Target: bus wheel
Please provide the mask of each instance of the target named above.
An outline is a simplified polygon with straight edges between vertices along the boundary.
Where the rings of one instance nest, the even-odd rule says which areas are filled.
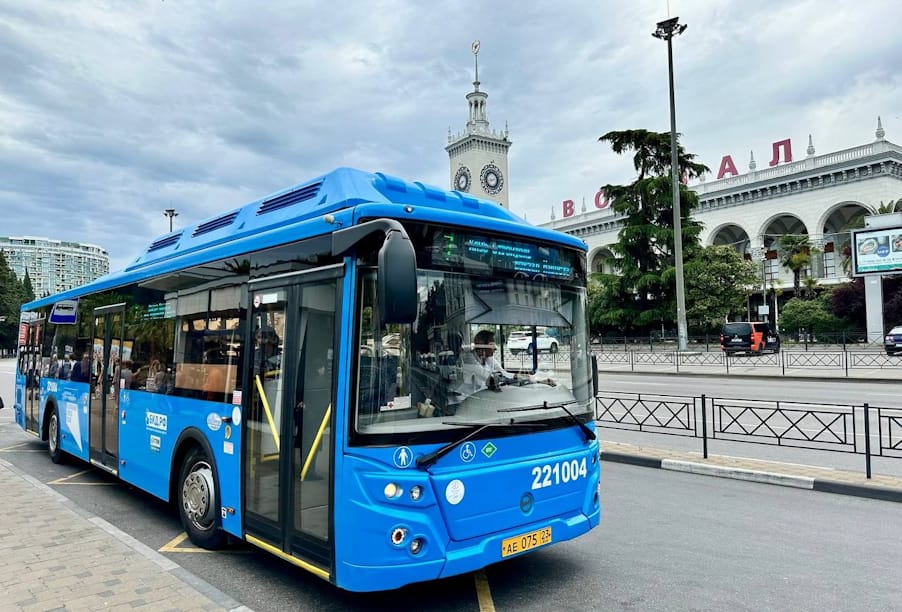
[[[56,464],[61,463],[63,457],[63,453],[60,447],[60,430],[58,413],[55,407],[51,407],[48,422],[48,450],[51,461]]]
[[[196,448],[189,452],[181,467],[178,492],[178,502],[181,521],[192,543],[200,547],[212,550],[218,548],[224,542],[225,534],[218,528],[216,502],[217,496],[215,479],[212,467],[203,451]]]

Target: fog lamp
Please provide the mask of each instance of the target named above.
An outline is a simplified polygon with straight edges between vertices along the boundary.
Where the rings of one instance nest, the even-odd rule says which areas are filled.
[[[401,545],[405,541],[407,533],[407,529],[400,527],[396,527],[391,534],[391,540],[393,544],[397,546]]]

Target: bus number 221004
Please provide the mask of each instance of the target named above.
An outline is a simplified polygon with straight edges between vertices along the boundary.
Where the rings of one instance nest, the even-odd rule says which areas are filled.
[[[568,461],[560,462],[533,467],[531,471],[533,478],[532,489],[534,490],[574,481],[578,479],[587,477],[587,471],[586,458],[584,457],[580,460],[575,459]]]

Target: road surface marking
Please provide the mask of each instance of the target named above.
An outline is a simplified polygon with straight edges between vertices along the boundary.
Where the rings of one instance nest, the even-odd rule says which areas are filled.
[[[474,573],[475,583],[480,612],[495,612],[495,608],[492,600],[490,588],[485,570],[480,570]]]

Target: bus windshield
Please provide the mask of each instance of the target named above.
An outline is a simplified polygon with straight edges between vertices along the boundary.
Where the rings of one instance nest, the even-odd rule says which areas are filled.
[[[563,261],[570,252],[553,253],[560,275],[528,274],[521,270],[538,264],[526,260],[512,265],[509,257],[498,257],[498,244],[481,237],[473,244],[489,244],[485,258],[468,262],[466,257],[454,256],[454,271],[434,269],[448,267],[447,249],[438,257],[429,257],[429,244],[419,246],[420,259],[418,277],[418,318],[410,325],[381,325],[375,303],[375,270],[361,274],[360,331],[358,347],[356,433],[364,437],[390,435],[395,443],[412,434],[454,432],[458,435],[462,426],[476,426],[487,423],[543,423],[549,427],[574,425],[568,411],[583,421],[591,418],[591,378],[586,328],[586,295],[584,281]],[[514,251],[529,253],[531,247],[507,241]]]

